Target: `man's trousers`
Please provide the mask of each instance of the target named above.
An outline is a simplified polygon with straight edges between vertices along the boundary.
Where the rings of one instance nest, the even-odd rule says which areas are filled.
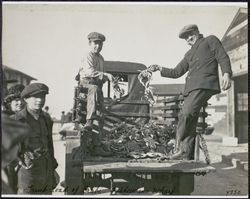
[[[215,94],[216,94],[216,91],[211,90],[207,89],[198,89],[188,93],[188,95],[184,96],[184,104],[178,118],[177,134],[176,137],[181,146],[180,150],[184,153],[184,157],[190,160],[194,159],[195,138],[196,136],[196,128],[199,116],[199,113],[201,109],[211,97]]]
[[[92,137],[93,143],[95,146],[100,145],[100,132],[102,132],[103,121],[104,101],[102,89],[102,82],[94,79],[95,78],[87,78],[82,80],[81,79],[80,84],[81,86],[88,89],[87,100],[87,113],[86,120],[92,120],[97,119],[97,115],[96,113],[98,109],[99,113],[99,134],[95,133],[92,133]]]

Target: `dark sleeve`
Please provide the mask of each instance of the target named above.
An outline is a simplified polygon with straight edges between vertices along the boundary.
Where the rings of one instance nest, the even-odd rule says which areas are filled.
[[[184,57],[175,68],[172,69],[163,67],[161,72],[161,76],[165,77],[174,78],[178,78],[185,74],[188,71],[189,67],[188,63],[185,57]]]
[[[2,145],[7,144],[9,143],[7,138],[6,140],[4,136],[5,134],[3,133],[7,133],[9,140],[11,137],[12,144],[11,143],[9,144],[14,145],[18,146],[18,150],[17,157],[18,160],[22,160],[22,156],[28,145],[27,143],[30,135],[31,135],[31,129],[29,125],[26,122],[24,118],[17,120],[18,117],[17,114],[13,114],[15,115],[11,115],[8,119],[8,123],[6,119],[2,121],[3,129],[2,138],[4,141],[2,144]],[[5,121],[7,122],[5,125]],[[4,116],[2,119],[5,118]]]
[[[232,76],[232,72],[230,59],[221,42],[216,36],[210,35],[212,36],[207,37],[208,41],[208,44],[210,48],[210,50],[215,52],[215,55],[216,59],[220,66],[222,71],[222,74],[227,73],[229,73],[231,77]]]
[[[53,167],[55,170],[58,166],[58,163],[54,156],[54,151],[53,142],[52,135],[53,121],[50,119],[52,118],[46,117],[49,132],[48,141],[48,145],[51,156],[53,160],[52,160]]]

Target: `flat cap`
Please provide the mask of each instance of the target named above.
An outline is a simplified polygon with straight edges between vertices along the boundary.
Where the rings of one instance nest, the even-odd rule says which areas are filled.
[[[40,93],[48,94],[49,93],[49,89],[48,86],[44,85],[46,84],[38,83],[34,83],[27,85],[22,92],[21,95],[22,98],[26,98],[32,96],[33,96]]]
[[[189,24],[191,25],[187,25],[182,28],[179,34],[179,38],[184,39],[186,38],[187,33],[189,33],[193,31],[198,30],[198,29],[197,25],[193,24]]]
[[[99,41],[97,40],[104,42],[105,40],[105,36],[103,34],[96,32],[92,32],[88,34],[88,39],[91,41]]]

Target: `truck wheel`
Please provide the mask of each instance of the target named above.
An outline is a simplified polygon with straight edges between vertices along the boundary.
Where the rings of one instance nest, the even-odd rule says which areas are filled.
[[[66,156],[65,175],[65,186],[64,190],[66,195],[80,195],[84,194],[83,180],[82,175],[81,163],[80,144],[80,140],[79,136],[66,136]]]
[[[194,174],[192,173],[179,173],[178,175],[177,173],[175,177],[174,175],[175,181],[174,188],[172,194],[173,195],[190,195],[194,190]]]

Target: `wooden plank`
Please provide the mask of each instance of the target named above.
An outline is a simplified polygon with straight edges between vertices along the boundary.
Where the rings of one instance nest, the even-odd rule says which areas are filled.
[[[120,105],[121,104],[128,104],[143,105],[149,105],[149,102],[141,100],[127,100],[125,101],[118,101]]]
[[[178,104],[176,104],[172,105],[161,106],[155,107],[151,107],[151,109],[156,110],[178,110],[182,108],[182,105]]]
[[[109,122],[106,120],[104,120],[104,126],[108,127],[109,128],[113,128],[114,127],[114,123]]]
[[[142,113],[126,112],[110,112],[108,113],[107,114],[107,115],[121,117],[141,117],[145,118],[146,117],[150,117],[150,113]]]
[[[111,163],[118,162],[127,162],[131,160],[131,158],[127,158],[115,157],[110,157],[94,156],[87,156],[89,157],[85,157],[83,161],[84,161],[84,165],[87,164],[85,165],[90,165],[94,164],[92,165],[101,164]]]
[[[170,103],[174,102],[183,101],[184,99],[185,98],[181,95],[178,96],[170,97],[166,99],[158,100],[157,103]]]
[[[156,119],[155,123],[158,125],[162,125],[169,124],[164,120],[159,120],[157,121]],[[177,124],[177,123],[174,119],[170,122],[173,122],[176,126]]]
[[[104,120],[106,120],[112,123],[118,123],[122,122],[122,120],[116,117],[112,117],[112,116],[105,115]]]
[[[178,113],[164,113],[166,114],[163,113],[161,114],[151,114],[151,117],[156,117],[171,118],[178,118]]]
[[[151,117],[156,117],[171,118],[178,118],[178,113],[171,112],[173,113],[169,112],[171,113],[165,113],[153,114],[155,113],[151,114]],[[204,112],[200,112],[199,115],[199,117],[206,117],[209,115],[205,112],[204,114]]]
[[[125,121],[127,124],[136,125],[136,123],[130,120],[128,120],[128,118],[129,116],[122,116],[123,112],[122,114],[117,114],[113,112],[107,111],[106,109],[105,116],[105,117],[110,116],[113,118],[115,117],[116,118],[120,120],[121,121]],[[150,114],[148,113],[147,113],[148,115]],[[130,116],[132,117],[133,117],[135,116]],[[149,118],[149,117],[150,116],[146,117]]]
[[[84,162],[83,171],[87,173],[101,172],[103,173],[128,172],[132,172],[134,173],[139,172],[143,172],[147,173],[152,172],[172,172],[170,173],[176,172],[191,173],[204,172],[215,171],[215,168],[206,164],[207,163],[193,161],[189,161],[171,160],[173,161],[161,162],[153,162],[149,163],[141,162],[111,162],[107,163],[93,162]]]

